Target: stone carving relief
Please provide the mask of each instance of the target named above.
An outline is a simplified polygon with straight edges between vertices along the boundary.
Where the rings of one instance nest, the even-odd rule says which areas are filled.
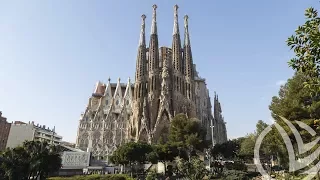
[[[148,101],[153,101],[154,97],[154,94],[153,93],[149,93],[148,96]]]

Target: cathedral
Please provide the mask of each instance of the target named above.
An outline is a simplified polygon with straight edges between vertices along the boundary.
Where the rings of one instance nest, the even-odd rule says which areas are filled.
[[[226,124],[223,117],[218,95],[214,94],[213,113],[212,110],[212,105],[206,84],[205,79],[200,77],[193,60],[188,25],[188,15],[184,16],[184,34],[183,45],[181,42],[178,19],[178,6],[174,5],[174,18],[172,40],[172,47],[159,47],[157,27],[156,12],[157,6],[153,4],[153,11],[149,43],[148,47],[146,42],[145,27],[145,15],[141,15],[141,29],[136,62],[135,81],[131,82],[130,77],[126,83],[122,83],[120,79],[115,83],[110,82],[110,77],[107,83],[97,82],[96,86],[90,98],[87,106],[85,110],[81,115],[77,134],[76,147],[83,150],[91,152],[95,158],[100,160],[107,159],[117,147],[123,143],[130,141],[144,141],[150,143],[156,143],[161,139],[165,141],[169,130],[170,122],[175,115],[182,113],[188,117],[198,119],[207,133],[206,138],[214,144],[226,142],[227,140]]]

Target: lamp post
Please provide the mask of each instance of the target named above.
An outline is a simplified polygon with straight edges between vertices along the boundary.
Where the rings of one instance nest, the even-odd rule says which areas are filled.
[[[213,119],[215,118],[212,118],[210,122],[211,123],[210,126],[211,130],[211,134],[212,138],[211,136],[212,140],[212,149],[215,145],[214,134],[213,136],[214,132],[214,128],[215,126],[213,124]]]

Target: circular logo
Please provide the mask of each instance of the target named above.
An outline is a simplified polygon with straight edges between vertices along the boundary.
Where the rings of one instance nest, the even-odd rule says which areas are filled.
[[[299,132],[290,121],[282,117],[280,117],[287,125],[290,129],[294,136],[297,143],[298,152],[294,152],[293,145],[287,133],[278,123],[274,123],[274,125],[280,134],[286,146],[287,151],[289,156],[289,172],[293,172],[309,167],[311,167],[300,174],[306,175],[305,180],[310,180],[315,177],[320,168],[320,160],[316,165],[310,166],[317,158],[320,154],[320,148],[318,148],[306,157],[300,158],[296,158],[296,155],[304,154],[312,149],[319,141],[320,137],[317,138],[313,141],[305,144],[303,141]],[[254,153],[254,162],[258,170],[265,179],[272,179],[270,175],[266,172],[261,163],[260,158],[259,152],[262,142],[265,137],[272,129],[272,125],[264,129],[258,137],[255,144]],[[300,121],[295,121],[300,127],[308,132],[313,136],[317,134],[311,127]]]

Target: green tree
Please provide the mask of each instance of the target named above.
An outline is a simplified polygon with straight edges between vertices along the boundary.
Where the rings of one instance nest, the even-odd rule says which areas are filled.
[[[285,145],[282,139],[282,138],[276,128],[272,125],[271,127],[271,131],[267,133],[263,140],[261,145],[260,148],[260,157],[264,159],[265,160],[270,160],[273,158],[277,158],[280,162],[280,157],[282,160],[282,162],[287,162],[287,160],[283,159],[286,155],[287,154]],[[254,133],[249,134],[240,141],[238,142],[241,142],[240,147],[239,157],[242,159],[252,160],[252,159],[254,155],[254,149],[256,144],[256,140],[263,130],[269,126],[268,124],[267,124],[261,120],[259,120],[256,125],[256,129]]]
[[[296,73],[293,77],[289,79],[285,85],[281,87],[279,91],[279,95],[272,98],[272,101],[269,107],[272,115],[278,124],[280,124],[287,132],[291,139],[295,139],[290,129],[282,120],[279,116],[283,117],[287,119],[296,125],[295,121],[301,121],[313,128],[316,132],[320,133],[316,120],[320,119],[320,98],[315,95],[311,94],[309,89],[304,88],[303,84],[306,80],[306,76],[301,73]],[[302,137],[304,141],[309,141],[312,137],[308,132],[301,128],[297,127],[298,131],[299,130]]]
[[[279,119],[278,116],[281,116],[291,121],[297,120],[301,121],[307,119],[320,119],[320,98],[316,96],[311,94],[309,89],[305,89],[303,83],[307,81],[306,76],[301,73],[296,73],[293,77],[289,79],[285,85],[280,88],[278,96],[274,96],[270,105],[269,108],[271,111],[273,117],[277,120]]]
[[[312,93],[313,90],[304,87],[304,82],[308,82],[308,77],[302,72],[297,72],[293,77],[289,79],[285,85],[280,88],[278,96],[273,97],[269,108],[273,117],[276,121],[287,133],[292,140],[294,149],[297,149],[296,142],[295,138],[289,127],[286,124],[280,117],[280,116],[288,120],[296,127],[300,134],[304,142],[309,142],[318,137],[318,136],[313,137],[305,130],[297,125],[295,121],[300,121],[308,125],[315,130],[319,135],[320,129],[318,125],[318,120],[320,117],[320,98],[316,94]],[[287,166],[288,158],[287,152],[282,138],[277,130],[274,127],[270,133],[271,135],[273,132],[273,141],[274,143],[270,149],[274,149],[273,151],[277,153],[277,157],[278,157],[282,165]]]
[[[319,77],[320,73],[320,30],[319,32],[320,19],[318,16],[318,11],[311,7],[311,8],[306,9],[305,13],[306,21],[303,25],[299,26],[295,32],[295,34],[289,37],[287,41],[287,45],[292,49],[293,49],[296,57],[292,58],[289,62],[289,66],[298,72],[302,72],[306,76],[307,80],[304,84],[312,93],[318,94],[320,90],[320,81]]]
[[[267,157],[269,157],[276,156],[279,150],[279,145],[280,145],[278,141],[280,137],[277,132],[274,126],[272,126],[272,130],[265,136],[263,140],[260,148],[261,152],[261,154]],[[269,126],[269,125],[261,120],[259,120],[256,125],[256,135],[257,137],[261,134],[263,130]]]
[[[18,147],[11,149],[7,149],[1,156],[2,162],[0,166],[5,172],[5,176],[9,179],[22,179],[20,180],[28,179],[32,179],[36,178],[45,179],[49,173],[54,172],[60,169],[61,165],[61,160],[59,152],[55,151],[55,146],[50,146],[47,142],[31,141],[25,141],[22,147]]]
[[[1,167],[5,173],[5,177],[9,179],[10,180],[16,180],[20,179],[23,180],[27,179],[28,175],[29,164],[28,163],[28,158],[29,156],[26,151],[23,147],[19,147],[12,149],[8,149],[2,153],[2,157],[1,157],[3,161],[2,162]]]
[[[169,143],[175,145],[181,149],[179,150],[185,150],[189,155],[189,159],[194,154],[196,150],[201,151],[206,147],[206,142],[204,141],[205,137],[205,132],[202,128],[199,120],[193,118],[191,119],[187,118],[186,115],[182,114],[177,114],[172,120],[170,126],[169,139]]]
[[[269,126],[269,125],[264,122],[261,120],[259,120],[256,125],[256,131],[257,135],[260,135],[263,130]]]
[[[131,171],[131,173],[133,169],[132,166],[135,163],[143,163],[147,161],[149,157],[150,159],[151,157],[151,155],[148,156],[152,151],[153,150],[151,145],[148,144],[143,142],[137,142],[139,143],[134,142],[130,142],[128,143],[121,145],[123,146],[118,147],[116,151],[114,151],[110,159],[112,163],[117,164],[124,165],[122,166],[129,165],[130,165]]]
[[[248,158],[252,158],[254,154],[254,150],[256,138],[256,135],[252,133],[250,134],[248,134],[243,141],[240,146],[240,155],[247,158],[248,156]]]
[[[202,161],[198,158],[193,158],[189,161],[185,161],[184,159],[177,159],[177,168],[180,174],[181,174],[191,180],[200,180],[204,178],[205,176],[209,174],[208,171],[205,166],[204,162]]]
[[[216,144],[211,151],[212,156],[214,157],[223,156],[223,157],[228,159],[232,159],[237,157],[239,153],[240,144],[238,140],[236,139],[232,140],[230,140],[224,143],[220,144]]]
[[[149,162],[161,162],[164,164],[165,170],[165,174],[167,170],[167,162],[171,162],[174,161],[177,156],[179,156],[179,152],[178,147],[175,146],[167,143],[168,144],[162,144],[154,145],[153,148],[153,152],[152,152],[148,154],[149,158]]]
[[[136,143],[137,142],[129,142],[117,148],[116,152],[115,150],[111,158],[111,161],[116,164],[117,164],[125,165],[137,162],[135,163],[144,163],[147,159],[147,154],[151,152],[152,152],[152,148],[150,144],[140,142]]]
[[[2,152],[0,152],[0,177],[5,177],[5,172],[2,168],[1,166],[4,160],[2,157]]]
[[[23,145],[24,149],[25,149],[29,156],[30,167],[29,168],[29,174],[28,178],[35,177],[40,177],[40,179],[42,179],[46,178],[49,174],[50,173],[54,172],[60,169],[61,165],[61,160],[59,152],[55,147],[55,146],[50,145],[46,142],[34,141],[25,141]]]

